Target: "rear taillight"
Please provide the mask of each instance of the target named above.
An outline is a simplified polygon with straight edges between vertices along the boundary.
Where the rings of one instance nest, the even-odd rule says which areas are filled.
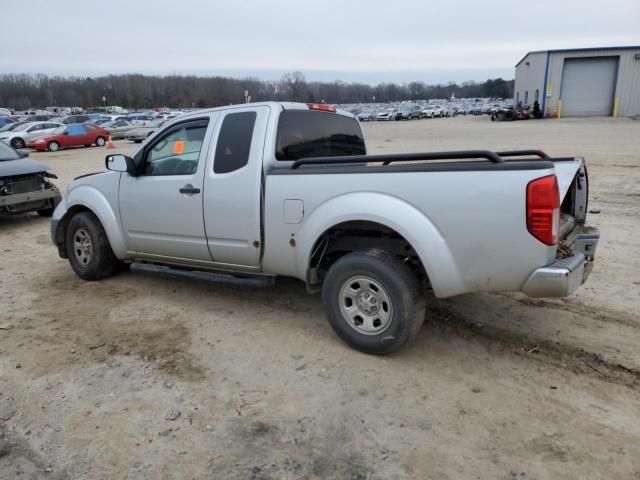
[[[526,208],[527,224],[527,229],[535,238],[548,245],[554,245],[558,243],[560,208],[559,190],[556,175],[545,176],[531,181],[527,186],[527,204]]]
[[[314,103],[309,103],[307,104],[310,110],[314,110],[331,112],[335,113],[336,111],[336,107],[330,105]]]

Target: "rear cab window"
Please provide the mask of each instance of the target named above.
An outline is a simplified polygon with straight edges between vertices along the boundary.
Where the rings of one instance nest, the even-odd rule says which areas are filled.
[[[307,110],[286,110],[280,113],[276,143],[276,160],[281,161],[294,161],[302,158],[365,155],[366,151],[364,138],[359,124],[356,119],[335,113]]]

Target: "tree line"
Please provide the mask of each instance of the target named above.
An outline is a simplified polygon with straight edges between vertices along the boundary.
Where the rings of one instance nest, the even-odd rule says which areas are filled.
[[[302,72],[292,72],[275,81],[268,81],[251,78],[240,79],[218,76],[207,77],[176,75],[158,76],[136,74],[111,75],[96,77],[73,77],[49,76],[42,74],[0,74],[0,106],[17,110],[50,106],[80,106],[86,108],[94,108],[104,105],[116,105],[131,109],[156,107],[189,108],[212,107],[245,102],[245,91],[253,102],[266,100],[337,103],[362,103],[449,98],[453,94],[458,98],[492,97],[509,98],[513,96],[514,81],[500,78],[477,82],[450,83],[432,85],[417,81],[406,83],[382,83],[375,85],[359,83],[307,81]]]

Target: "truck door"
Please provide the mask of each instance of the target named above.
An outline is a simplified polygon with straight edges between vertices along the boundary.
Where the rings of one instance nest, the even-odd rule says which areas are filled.
[[[212,262],[205,236],[203,220],[203,176],[206,164],[206,150],[217,114],[201,118],[189,120],[175,124],[162,132],[139,152],[144,168],[144,173],[136,177],[122,173],[119,192],[119,207],[128,250],[140,253],[144,256],[167,257]]]
[[[205,228],[209,249],[215,262],[233,265],[255,267],[260,266],[262,246],[261,229],[262,171],[263,153],[270,106],[229,109],[222,113],[217,125],[205,175],[204,194],[204,212]]]

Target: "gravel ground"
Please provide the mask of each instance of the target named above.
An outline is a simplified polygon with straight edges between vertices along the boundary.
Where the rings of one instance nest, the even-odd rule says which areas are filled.
[[[371,153],[480,148],[541,148],[556,156],[579,155],[587,158],[592,188],[590,208],[602,212],[588,218],[602,233],[596,265],[586,286],[568,299],[534,300],[518,294],[475,294],[444,300],[430,298],[425,325],[416,342],[396,355],[378,359],[347,348],[335,337],[323,315],[320,297],[307,295],[301,283],[283,278],[273,287],[255,290],[128,273],[94,284],[80,281],[50,243],[48,220],[31,214],[0,221],[0,479],[28,478],[75,479],[147,478],[152,479],[477,479],[640,478],[640,121],[604,118],[492,123],[486,116],[367,124],[363,125]],[[51,165],[63,190],[73,177],[102,168],[105,149],[91,148],[32,155]],[[117,141],[117,151],[128,152],[133,145]]]

